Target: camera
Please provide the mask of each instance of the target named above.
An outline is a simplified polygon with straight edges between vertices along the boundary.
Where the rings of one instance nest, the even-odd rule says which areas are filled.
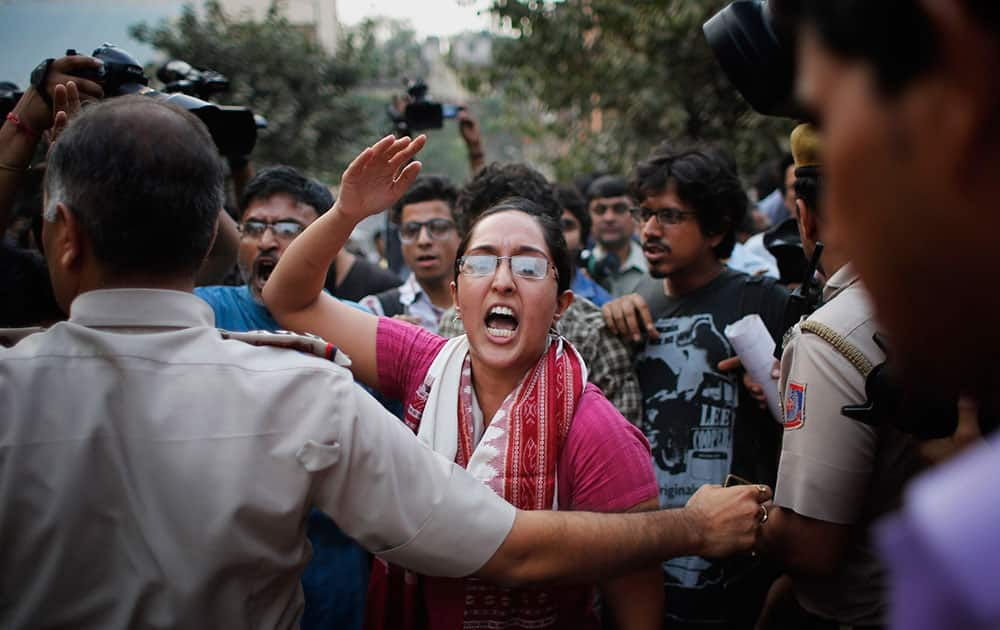
[[[756,112],[766,115],[793,118],[803,118],[794,97],[795,63],[795,32],[789,22],[794,13],[793,2],[773,0],[736,0],[711,17],[703,26],[703,32],[721,67],[730,81]]]
[[[201,119],[207,127],[221,154],[228,156],[245,156],[250,154],[256,142],[258,128],[266,125],[266,121],[252,112],[249,108],[237,106],[222,106],[199,98],[224,90],[228,87],[228,80],[217,72],[196,70],[185,62],[174,61],[167,64],[158,75],[162,81],[164,76],[172,80],[164,82],[170,87],[161,92],[148,87],[148,80],[137,60],[128,52],[111,44],[106,43],[93,51],[92,56],[104,62],[100,71],[89,71],[77,75],[101,84],[106,97],[137,94],[167,101],[190,111]],[[78,54],[72,49],[67,51],[67,55]]]
[[[442,128],[444,120],[457,117],[461,107],[453,104],[441,104],[430,99],[428,95],[428,87],[423,80],[406,81],[409,99],[403,111],[399,112],[391,103],[387,108],[388,115],[393,123],[397,135],[402,136],[418,131]]]
[[[180,92],[204,99],[208,99],[215,94],[227,91],[229,87],[229,80],[223,74],[207,69],[199,69],[195,68],[185,61],[175,59],[167,62],[157,72],[157,78],[164,84],[162,91],[166,93],[175,93]]]

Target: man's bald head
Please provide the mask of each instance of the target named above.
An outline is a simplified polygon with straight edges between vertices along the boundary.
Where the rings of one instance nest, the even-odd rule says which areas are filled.
[[[56,204],[64,203],[82,226],[95,260],[106,274],[124,278],[143,277],[172,278],[193,277],[211,245],[217,215],[224,202],[222,166],[214,142],[203,123],[187,111],[141,95],[110,99],[86,108],[69,125],[49,156],[46,179],[47,214],[51,215]]]

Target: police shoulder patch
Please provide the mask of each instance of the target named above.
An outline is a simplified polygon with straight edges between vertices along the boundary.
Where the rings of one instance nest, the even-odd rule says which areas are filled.
[[[784,404],[784,430],[791,430],[800,428],[804,425],[805,415],[805,407],[806,385],[790,381],[786,385],[786,392]]]

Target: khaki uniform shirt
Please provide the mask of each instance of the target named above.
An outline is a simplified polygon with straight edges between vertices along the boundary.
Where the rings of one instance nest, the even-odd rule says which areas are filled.
[[[72,303],[71,318],[0,353],[0,627],[138,628],[297,628],[303,601],[298,577],[310,556],[305,520],[312,505],[324,510],[351,538],[388,560],[431,575],[462,576],[476,571],[493,555],[512,527],[515,509],[463,470],[432,451],[354,383],[344,367],[298,352],[221,339],[209,306],[190,293],[133,289],[85,292]]]
[[[867,525],[875,518],[897,506],[903,482],[917,470],[915,440],[891,428],[877,429],[842,415],[841,407],[865,402],[865,378],[838,350],[815,334],[801,332],[800,325],[795,325],[781,359],[780,393],[785,413],[783,442],[774,503],[807,517],[838,524],[859,525],[849,547],[844,565],[828,579],[795,577],[794,587],[800,604],[812,613],[846,624],[885,624],[886,597],[883,571],[875,556]],[[850,263],[836,272],[824,288],[824,305],[808,318],[828,326],[864,353],[874,366],[884,361],[885,355],[872,338],[877,329],[869,296]]]

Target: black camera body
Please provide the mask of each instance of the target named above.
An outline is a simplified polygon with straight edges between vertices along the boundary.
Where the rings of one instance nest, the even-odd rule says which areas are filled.
[[[761,0],[735,0],[703,24],[703,32],[720,65],[730,81],[756,112],[767,115],[802,119],[800,108],[794,100],[795,60],[795,41],[794,30],[788,26],[783,15],[789,11],[788,2]]]
[[[221,74],[208,71],[198,71],[184,62],[178,62],[184,66],[175,66],[167,76],[175,79],[167,85],[172,89],[161,92],[150,88],[142,67],[131,54],[111,44],[106,43],[93,51],[92,56],[102,61],[104,66],[98,71],[81,72],[76,75],[101,84],[106,98],[130,94],[138,94],[170,102],[192,112],[206,124],[221,154],[228,156],[246,156],[250,154],[256,142],[258,127],[266,126],[266,121],[254,115],[250,108],[235,106],[223,106],[201,99],[188,91],[206,95],[222,90],[218,87],[223,84],[228,88],[228,81]],[[78,54],[72,49],[67,51],[67,55]],[[204,90],[206,85],[210,86],[209,91]]]
[[[444,119],[456,118],[462,107],[452,104],[441,104],[430,99],[428,95],[428,87],[424,81],[418,80],[407,83],[410,100],[406,105],[402,113],[398,112],[392,105],[388,106],[388,114],[394,125],[397,135],[404,136],[418,131],[443,128]]]

